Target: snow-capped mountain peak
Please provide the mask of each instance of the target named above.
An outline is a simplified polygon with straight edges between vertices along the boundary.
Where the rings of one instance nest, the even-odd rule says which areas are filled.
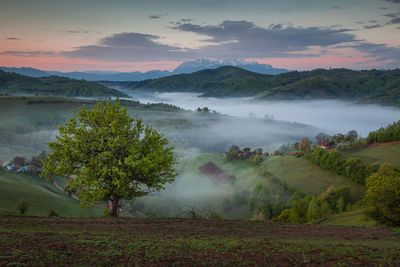
[[[258,73],[269,74],[279,74],[288,71],[284,69],[277,69],[268,64],[260,64],[254,61],[246,61],[238,59],[212,59],[200,58],[195,60],[185,62],[178,66],[173,72],[175,74],[186,73],[190,73],[205,69],[212,69],[217,68],[223,66],[234,66]]]

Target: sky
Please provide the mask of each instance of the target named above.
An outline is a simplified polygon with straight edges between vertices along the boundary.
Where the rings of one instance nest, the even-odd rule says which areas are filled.
[[[124,71],[172,70],[183,62],[200,58],[227,59],[239,59],[247,61],[254,61],[292,70],[306,70],[318,68],[391,69],[400,68],[400,0],[240,0],[148,0],[144,1],[130,0],[0,0],[0,66],[13,67],[31,67],[44,70],[75,71],[97,70]]]

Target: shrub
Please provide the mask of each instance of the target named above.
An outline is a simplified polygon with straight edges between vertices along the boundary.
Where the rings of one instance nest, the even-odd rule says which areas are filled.
[[[311,147],[311,143],[310,141],[307,137],[303,137],[305,138],[302,138],[300,143],[298,145],[298,150],[301,151],[306,152],[310,151]]]
[[[232,148],[227,152],[226,157],[227,161],[239,160],[240,158],[240,154],[239,156],[238,150]]]
[[[18,200],[17,204],[17,208],[19,211],[21,215],[25,213],[28,209],[28,204],[26,200],[25,199],[21,199],[19,200]]]
[[[103,209],[102,216],[105,217],[111,217],[111,212],[109,208],[108,207],[104,207]]]
[[[191,208],[188,212],[188,215],[189,219],[199,220],[200,219],[204,219],[204,218],[200,213],[198,210],[197,212],[195,208]]]
[[[58,217],[58,215],[54,210],[50,210],[48,213],[48,216],[51,217]]]
[[[320,195],[321,200],[327,202],[329,206],[330,210],[334,211],[335,212],[342,212],[345,207],[352,201],[352,197],[350,191],[350,189],[346,186],[342,186],[337,189],[336,189],[332,186],[327,189],[327,191]]]
[[[207,219],[212,220],[222,220],[223,218],[220,214],[214,211],[209,211],[207,215]]]
[[[286,209],[282,211],[278,218],[278,221],[283,222],[291,222],[292,213],[291,209]]]
[[[293,201],[292,207],[291,218],[291,222],[299,223],[303,223],[307,222],[307,217],[309,202],[311,201],[311,197],[309,196],[307,196],[305,197],[294,202]]]
[[[260,165],[263,161],[263,160],[262,156],[257,155],[253,155],[251,158],[251,163],[256,166]]]

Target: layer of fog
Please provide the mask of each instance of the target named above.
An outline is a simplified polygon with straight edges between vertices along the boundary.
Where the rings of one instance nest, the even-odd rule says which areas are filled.
[[[345,133],[351,130],[356,130],[364,137],[371,131],[379,128],[400,119],[400,109],[375,105],[363,105],[348,101],[332,100],[285,101],[261,101],[256,102],[251,98],[209,98],[197,97],[197,94],[191,93],[150,93],[130,92],[133,98],[143,103],[151,103],[162,102],[172,104],[185,109],[194,110],[200,107],[207,107],[222,113],[240,117],[246,117],[254,115],[260,118],[267,116],[273,117],[274,119],[307,124],[315,126],[331,134],[340,132]]]
[[[216,212],[225,218],[237,219],[250,218],[252,212],[246,200],[238,204],[229,204],[230,203],[237,203],[237,197],[246,189],[246,199],[252,187],[257,185],[258,181],[245,187],[237,183],[224,185],[220,187],[216,187],[207,176],[201,174],[198,169],[201,165],[184,168],[188,159],[199,162],[198,153],[221,153],[228,150],[233,144],[242,147],[249,146],[252,150],[259,147],[270,152],[284,143],[293,143],[305,136],[313,138],[321,129],[303,124],[280,121],[269,118],[242,118],[206,112],[171,112],[155,113],[150,111],[143,113],[131,113],[131,115],[142,116],[146,123],[150,124],[159,131],[165,134],[169,141],[175,148],[175,153],[180,159],[180,164],[177,168],[179,175],[171,185],[166,185],[165,190],[149,196],[138,199],[133,209],[149,216],[174,217],[187,216],[191,209],[198,211],[207,210]],[[266,180],[255,172],[248,175],[239,175],[243,180]],[[229,175],[237,176],[238,173],[228,171]],[[226,202],[233,207],[226,210]],[[248,168],[247,164],[239,163],[244,168]]]
[[[303,124],[286,122],[267,118],[242,118],[205,112],[150,112],[130,113],[133,116],[139,116],[143,118],[146,123],[151,125],[156,129],[166,135],[171,145],[175,147],[179,156],[182,157],[199,153],[221,153],[228,150],[233,144],[241,147],[248,146],[253,149],[260,148],[267,150],[275,149],[284,143],[294,143],[306,136],[313,138],[321,129]]]

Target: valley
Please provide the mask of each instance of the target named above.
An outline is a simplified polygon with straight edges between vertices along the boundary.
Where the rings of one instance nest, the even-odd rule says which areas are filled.
[[[320,195],[333,188],[337,189],[344,186],[349,189],[352,204],[364,198],[365,187],[352,181],[347,177],[335,174],[312,163],[307,158],[290,155],[273,155],[280,145],[295,142],[306,136],[312,138],[322,129],[304,124],[284,122],[267,116],[263,119],[256,117],[235,117],[212,111],[195,111],[185,110],[171,104],[180,104],[173,101],[162,104],[153,103],[143,104],[139,102],[122,100],[130,115],[143,117],[144,121],[167,136],[179,160],[177,167],[178,175],[175,181],[161,192],[140,198],[126,205],[124,215],[144,218],[187,217],[211,218],[215,216],[227,219],[275,218],[285,209],[290,207],[296,191],[306,195]],[[6,163],[16,156],[29,158],[47,150],[45,142],[54,140],[58,127],[82,105],[92,106],[95,101],[88,99],[84,100],[58,97],[20,97],[2,96],[0,100],[4,116],[1,121],[1,160]],[[369,164],[388,162],[398,166],[399,153],[398,144],[388,146],[378,146],[342,152],[344,158],[356,157]],[[10,183],[14,176],[26,184],[22,187],[12,183],[7,187],[8,191],[19,190],[41,181],[41,190],[54,197],[62,197],[63,203],[78,203],[65,193],[38,177],[4,171],[1,175],[4,183]],[[224,154],[232,145],[247,146],[254,148],[259,147],[270,154],[258,165],[253,165],[250,159],[229,162]],[[90,216],[100,216],[102,207],[94,207],[93,213],[76,208],[66,212],[61,204],[57,210],[43,202],[42,211],[34,201],[35,197],[27,195],[26,200],[33,205],[27,214],[43,216],[52,209],[61,217]],[[230,182],[219,184],[212,177],[202,173],[201,167],[211,164],[233,178]],[[18,212],[14,203],[25,194],[17,193],[11,198],[7,197],[3,211],[14,213]],[[360,217],[357,225],[369,225],[361,213],[353,213],[361,208],[355,207],[348,211]],[[258,204],[264,201],[272,208],[264,215]],[[235,110],[234,103],[225,105],[226,110]],[[260,192],[270,196],[263,200],[258,199]],[[43,186],[47,186],[59,193],[46,190]],[[245,108],[241,103],[237,102],[236,107]],[[214,107],[212,98],[209,106]],[[64,184],[58,177],[60,186]],[[139,97],[140,102],[147,102]],[[33,186],[31,191],[38,190]],[[277,115],[280,109],[275,109]],[[346,220],[341,221],[346,225]]]

